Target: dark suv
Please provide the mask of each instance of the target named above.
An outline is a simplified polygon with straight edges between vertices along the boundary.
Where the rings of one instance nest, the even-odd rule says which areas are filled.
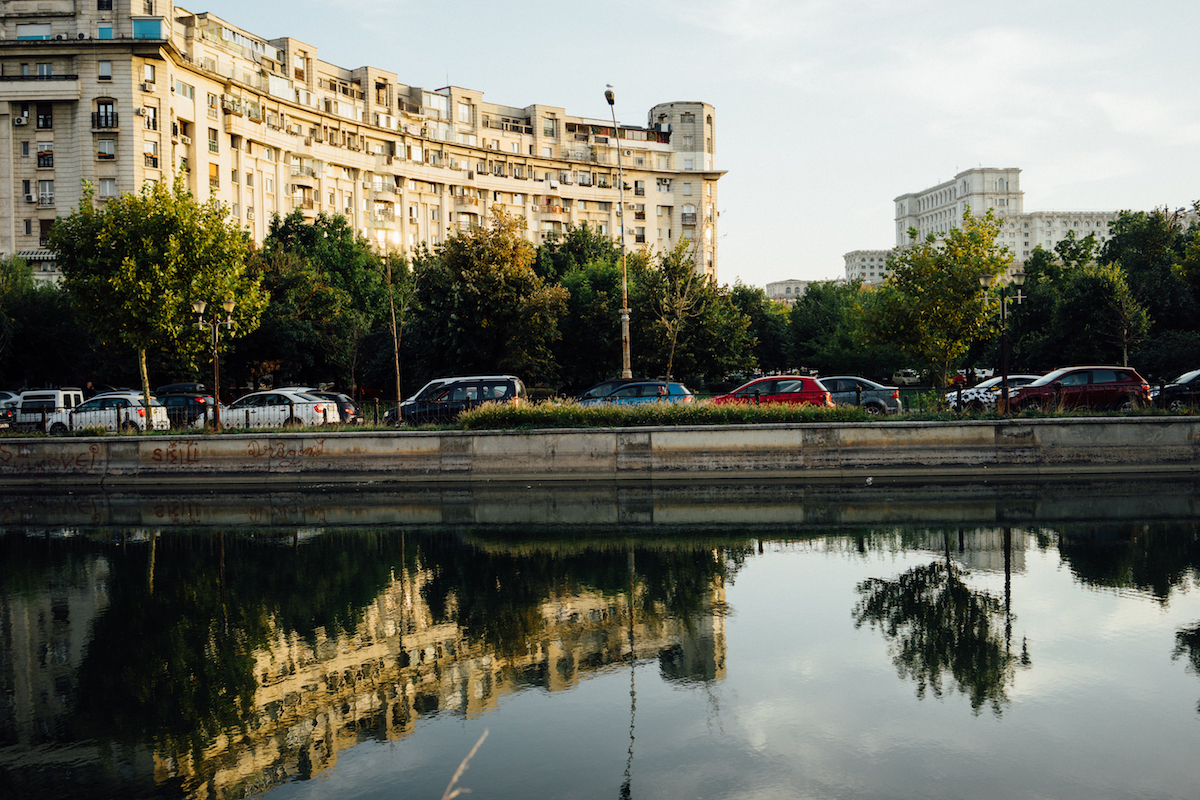
[[[1130,409],[1150,402],[1150,386],[1133,368],[1114,366],[1077,366],[1058,369],[1025,386],[1017,389],[1012,402],[1016,410],[1037,409],[1048,411],[1059,409]]]
[[[503,402],[520,403],[526,398],[526,389],[520,378],[510,375],[491,375],[448,378],[440,378],[430,382],[419,392],[388,413],[384,421],[390,424],[417,424],[450,422],[464,411],[487,402]]]

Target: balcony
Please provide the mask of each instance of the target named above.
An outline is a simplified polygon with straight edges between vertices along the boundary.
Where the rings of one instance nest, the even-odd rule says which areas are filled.
[[[158,131],[158,124],[157,117],[145,117],[144,122],[144,126],[146,130]]]
[[[696,225],[698,214],[694,212],[691,213],[685,212],[681,215],[683,225]]]
[[[315,178],[315,171],[312,167],[301,165],[291,165],[290,174],[294,177],[304,177]]]
[[[646,236],[643,234],[639,234],[635,236],[635,243],[640,244],[644,244],[646,241]]]
[[[388,209],[377,209],[374,213],[374,219],[377,221],[393,221],[395,218],[395,214],[394,210]]]
[[[38,195],[38,203],[39,207],[53,207],[55,204],[55,196],[51,193],[44,193]]]
[[[110,130],[118,128],[118,114],[115,112],[93,112],[91,115],[91,126],[93,130]]]
[[[159,159],[157,155],[148,154],[144,154],[145,163],[145,167],[159,169]]]
[[[293,196],[291,200],[292,209],[310,210],[314,210],[314,200],[310,197],[303,197]]]
[[[116,156],[115,152],[97,152],[97,160],[114,161],[116,160]]]
[[[208,140],[208,148],[209,152],[214,154],[219,153],[219,143],[215,140]]]
[[[53,168],[54,164],[54,158],[52,153],[39,153],[37,156],[37,167],[40,169]]]

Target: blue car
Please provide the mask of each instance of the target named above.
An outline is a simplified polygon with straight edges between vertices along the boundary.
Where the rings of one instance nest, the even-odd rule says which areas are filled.
[[[661,401],[665,402],[686,403],[694,402],[694,397],[690,390],[681,383],[664,381],[641,381],[616,386],[608,393],[599,397],[592,397],[579,401],[579,404],[587,406],[609,404],[630,405],[648,403]]]

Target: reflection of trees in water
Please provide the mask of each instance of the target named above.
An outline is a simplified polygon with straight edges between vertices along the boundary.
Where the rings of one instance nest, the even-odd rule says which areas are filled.
[[[1187,670],[1200,676],[1200,622],[1189,627],[1181,629],[1176,632],[1176,642],[1172,657],[1173,661],[1186,656],[1188,663]],[[1200,713],[1200,702],[1197,706],[1197,713]]]
[[[1186,582],[1200,570],[1200,526],[1191,522],[1174,522],[1151,525],[1113,524],[1067,525],[1060,530],[1059,551],[1061,559],[1068,564],[1076,578],[1085,584],[1111,588],[1125,588],[1148,592],[1161,602],[1166,602],[1172,589]]]
[[[917,697],[924,698],[927,690],[942,698],[947,676],[953,683],[952,688],[967,696],[976,714],[987,703],[998,716],[1008,701],[1007,686],[1014,680],[1016,669],[1030,664],[1023,644],[1021,655],[1012,655],[1009,639],[1012,619],[1005,600],[984,591],[972,590],[962,579],[967,572],[950,561],[948,556],[944,560],[913,568],[893,580],[873,578],[859,583],[857,590],[861,597],[853,611],[856,627],[868,624],[879,628],[887,640],[898,674],[917,683]]]

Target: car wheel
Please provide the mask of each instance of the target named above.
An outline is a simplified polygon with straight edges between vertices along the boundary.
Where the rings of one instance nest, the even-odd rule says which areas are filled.
[[[294,416],[291,416],[286,419],[284,423],[284,427],[291,428],[297,428],[301,426],[300,420]]]
[[[137,432],[139,430],[138,426],[134,423],[130,421],[126,421],[120,424],[120,430],[125,433]]]
[[[876,416],[884,413],[884,408],[877,404],[869,404],[863,407],[867,414],[871,416]]]
[[[1120,411],[1125,412],[1132,411],[1140,407],[1140,403],[1134,397],[1130,397],[1120,404],[1119,409]]]
[[[1177,413],[1182,413],[1190,407],[1182,400],[1177,398],[1170,401],[1167,406],[1167,410]]]
[[[50,426],[49,433],[50,435],[55,436],[63,435],[69,432],[66,425],[60,422],[55,422]]]
[[[975,400],[967,403],[967,411],[974,414],[984,413],[985,407],[981,401]]]

